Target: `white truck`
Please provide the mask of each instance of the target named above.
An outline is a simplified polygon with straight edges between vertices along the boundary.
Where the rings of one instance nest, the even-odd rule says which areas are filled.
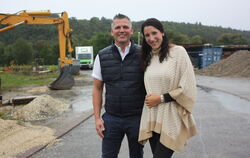
[[[82,69],[86,68],[91,69],[93,68],[94,54],[93,50],[93,46],[76,46],[75,49],[76,56],[76,60],[79,60],[80,64],[80,68]]]

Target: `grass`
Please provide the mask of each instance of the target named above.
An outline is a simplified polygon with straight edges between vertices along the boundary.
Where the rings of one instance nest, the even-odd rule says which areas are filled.
[[[9,112],[0,112],[0,119],[7,120],[16,120],[17,122],[17,124],[23,124],[21,123],[25,121],[19,118],[15,118],[9,114],[11,113]]]
[[[0,73],[0,94],[1,96],[1,91],[6,91],[10,90],[27,86],[38,86],[47,85],[55,80],[60,74],[59,70],[57,66],[46,66],[45,69],[47,69],[51,70],[51,72],[40,74],[31,72],[31,68],[33,67],[25,65],[27,66],[17,66],[11,67],[9,68],[13,71],[6,71],[2,73]],[[24,121],[20,119],[12,117],[9,112],[1,112],[0,110],[0,119],[9,120],[17,120],[19,124],[20,123]],[[0,67],[0,71],[6,70],[2,67]]]
[[[11,73],[6,73],[8,74],[0,74],[1,82],[1,88],[2,90],[6,90],[16,88],[25,87],[23,86],[39,85],[43,85],[48,84],[52,81],[51,78],[55,78],[60,75],[59,74],[53,73],[49,74],[37,75],[23,75]]]
[[[9,115],[8,112],[0,112],[0,119],[7,120],[14,120],[14,118]]]
[[[0,118],[3,119],[4,119],[6,114],[4,112],[0,112]]]
[[[1,85],[1,90],[8,90],[16,88],[20,88],[26,86],[39,85],[46,85],[52,82],[53,81],[52,78],[56,78],[60,75],[58,71],[53,71],[49,73],[39,74],[29,73],[11,72],[0,73]]]

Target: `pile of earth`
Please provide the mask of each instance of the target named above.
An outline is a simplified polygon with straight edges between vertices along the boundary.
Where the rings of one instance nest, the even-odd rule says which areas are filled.
[[[55,131],[50,128],[42,126],[34,126],[27,123],[20,122],[15,120],[4,120],[0,119],[0,157],[3,158],[9,158],[14,157],[18,154],[23,152],[35,146],[44,145],[54,141],[56,138],[54,135]]]
[[[45,94],[36,98],[28,104],[24,106],[21,106],[14,110],[14,112],[10,115],[17,120],[6,120],[0,119],[0,157],[15,157],[19,153],[21,153],[33,147],[40,145],[45,145],[49,143],[54,141],[56,137],[54,136],[55,132],[50,128],[43,126],[37,126],[31,125],[28,121],[35,121],[48,119],[56,116],[61,114],[69,109],[70,105],[60,100],[52,98],[51,96]],[[3,109],[9,109],[13,111],[12,107],[4,107]]]
[[[28,104],[19,109],[13,113],[13,117],[19,119],[26,121],[30,121],[45,120],[56,116],[59,115],[68,110],[70,105],[63,102],[59,100],[55,99],[50,96],[46,94],[45,94],[36,98]]]
[[[223,59],[200,70],[195,70],[196,74],[210,76],[215,76],[219,77],[223,76],[234,77],[250,77],[250,51],[241,50],[234,53],[232,55],[225,59]]]

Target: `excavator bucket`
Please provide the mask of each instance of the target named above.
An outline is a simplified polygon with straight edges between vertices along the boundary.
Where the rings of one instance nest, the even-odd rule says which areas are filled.
[[[63,66],[65,67],[61,68],[60,75],[57,79],[48,85],[49,88],[53,90],[64,90],[71,89],[73,86],[75,82],[73,77],[72,74],[71,70],[71,66]]]
[[[71,70],[71,74],[75,76],[78,75],[79,75],[80,71],[80,64],[79,66],[77,65],[72,65]]]

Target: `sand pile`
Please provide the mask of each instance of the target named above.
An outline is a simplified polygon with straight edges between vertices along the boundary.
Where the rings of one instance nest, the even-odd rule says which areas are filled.
[[[211,76],[216,76],[220,77],[220,76],[239,77],[250,77],[250,51],[237,51],[227,58],[221,60],[202,69],[196,71],[197,74]]]
[[[57,116],[69,109],[70,105],[63,102],[59,100],[55,99],[48,95],[43,95],[36,98],[28,104],[19,109],[15,112],[13,113],[13,117],[16,118],[21,119],[25,121],[30,121],[43,120]]]
[[[35,146],[48,144],[54,140],[55,140],[54,131],[51,129],[47,127],[42,126],[22,125],[16,121],[12,120],[4,120],[0,119],[0,157],[3,158],[7,158],[14,157],[19,153],[21,153]]]
[[[43,126],[34,126],[24,122],[20,121],[8,120],[4,120],[0,119],[0,158],[8,158],[15,157],[16,155],[26,151],[31,148],[36,146],[49,144],[49,143],[54,141],[56,138],[54,135],[55,132],[50,128]],[[36,98],[28,104],[24,106],[12,107],[7,107],[1,108],[2,112],[15,111],[11,115],[18,120],[30,121],[43,120],[51,118],[59,115],[69,109],[70,105],[63,102],[57,99],[55,99],[50,96],[45,94],[40,96]]]

